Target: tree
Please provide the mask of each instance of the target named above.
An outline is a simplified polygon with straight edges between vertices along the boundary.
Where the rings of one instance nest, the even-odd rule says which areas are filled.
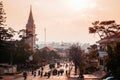
[[[89,50],[88,55],[89,59],[98,59],[99,54],[98,53],[97,45],[95,44],[91,45],[88,49]]]
[[[32,35],[31,31],[27,31],[26,29],[22,29],[20,30],[19,30],[18,34],[21,39],[21,41],[25,41],[24,42],[28,39],[34,36]]]
[[[0,1],[0,25],[1,27],[6,25],[4,24],[6,20],[6,16],[5,18],[6,13],[4,12],[3,5],[2,1]]]
[[[28,58],[33,52],[30,48],[30,47],[29,45],[25,43],[25,39],[27,39],[26,36],[24,38],[24,34],[18,34],[20,36],[21,40],[17,41],[19,40],[12,40],[12,38],[15,34],[17,32],[12,29],[13,28],[8,27],[10,28],[6,28],[5,22],[6,20],[6,16],[5,18],[6,13],[4,12],[2,0],[0,3],[0,63],[11,63],[18,64],[26,62],[26,61]],[[25,33],[24,30],[21,30],[18,32],[21,33],[23,31],[23,33]]]
[[[11,40],[14,35],[14,31],[15,32],[12,28],[6,28],[5,22],[6,20],[6,16],[5,18],[6,13],[4,12],[2,0],[0,3],[0,64],[1,62],[4,63],[8,63],[9,61],[10,54],[11,48],[10,49],[11,45]]]
[[[120,50],[119,52],[120,48],[120,44],[119,39],[118,41],[114,41],[114,42],[110,44],[106,44],[107,46],[107,50],[108,56],[104,58],[108,58],[106,60],[106,65],[109,73],[109,70],[111,74],[112,73],[114,77],[118,79],[119,80],[120,78],[119,74],[120,76],[120,67],[119,69],[120,63],[119,65],[120,57]],[[89,27],[89,33],[97,33],[101,39],[108,37],[108,38],[117,34],[120,33],[120,25],[116,24],[117,23],[113,20],[108,20],[110,21],[104,21],[98,22],[100,21],[95,21],[93,24],[92,22],[93,26],[94,27]]]
[[[84,64],[84,58],[83,51],[79,45],[77,44],[74,45],[72,45],[69,50],[69,54],[70,60],[72,60],[75,66],[75,74],[77,74],[77,70],[78,68],[80,72],[83,72],[84,68],[83,70],[84,66],[85,62]]]
[[[15,52],[13,54],[13,59],[14,57],[13,62],[15,64],[21,64],[26,63],[29,59],[29,58],[33,53],[33,52],[30,48],[30,46],[24,42],[20,41],[17,41],[15,45],[17,46],[14,46],[15,50]]]
[[[53,51],[50,51],[48,56],[51,58],[52,61],[54,57],[55,60],[56,59],[60,59],[60,55],[57,54],[57,52],[52,50]]]
[[[111,74],[112,72],[113,76],[119,80],[120,80],[120,61],[119,63],[120,59],[120,42],[116,43],[116,46],[113,47],[113,46],[108,45],[107,47],[108,57],[106,61],[106,64],[107,68],[110,72]]]
[[[47,57],[47,53],[44,49],[44,51],[40,51],[38,48],[35,53],[33,55],[33,62],[36,64],[40,64],[41,65],[45,62],[47,62],[48,56]]]
[[[101,39],[105,37],[110,37],[110,36],[118,33],[119,31],[120,33],[120,25],[116,24],[117,23],[113,20],[108,20],[110,21],[103,21],[99,22],[101,21],[96,21],[92,23],[93,27],[89,27],[89,33],[97,33]]]
[[[8,40],[12,38],[14,33],[13,31],[15,31],[11,28],[7,28],[9,29],[5,28],[6,25],[4,24],[6,20],[6,16],[5,18],[6,13],[4,12],[2,0],[0,3],[0,40],[1,44],[3,40],[4,41]]]

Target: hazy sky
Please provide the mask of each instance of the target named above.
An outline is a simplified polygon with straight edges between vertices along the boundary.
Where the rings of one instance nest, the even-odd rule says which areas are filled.
[[[44,28],[46,28],[47,40],[47,42],[53,42],[51,41],[59,42],[63,41],[64,42],[71,42],[90,43],[95,43],[95,42],[100,39],[95,35],[89,34],[88,27],[92,26],[91,23],[97,20],[116,20],[117,23],[120,23],[120,0],[3,0],[4,7],[6,14],[7,18],[7,22],[6,23],[9,27],[13,27],[15,30],[19,30],[20,29],[25,28],[28,19],[30,8],[30,3],[32,6],[32,8],[34,20],[35,21],[37,38],[39,39],[39,43],[40,42],[44,41]]]

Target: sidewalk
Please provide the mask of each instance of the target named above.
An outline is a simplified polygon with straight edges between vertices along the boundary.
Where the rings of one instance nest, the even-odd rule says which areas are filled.
[[[92,74],[84,74],[84,80],[101,80],[101,79],[106,73],[103,71],[98,71]],[[70,76],[70,78],[74,78],[77,80],[77,79],[79,75],[74,75],[74,68],[73,66]],[[75,79],[73,79],[73,80],[74,80]]]

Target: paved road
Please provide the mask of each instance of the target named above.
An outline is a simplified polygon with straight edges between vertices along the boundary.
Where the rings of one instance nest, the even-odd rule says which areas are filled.
[[[42,77],[38,76],[38,70],[39,70],[41,69],[36,70],[36,76],[35,77],[30,73],[32,72],[28,72],[27,80],[69,80],[71,79],[68,79],[65,73],[66,69],[66,68],[62,66],[63,67],[61,67],[57,69],[62,69],[60,68],[64,69],[64,71],[63,75],[58,76],[58,75],[55,76],[51,75],[49,79],[46,77],[48,76],[44,76]],[[24,80],[23,75],[21,74],[13,76],[5,76],[3,80]],[[49,66],[50,65],[46,65],[43,71],[43,72],[47,72],[50,71]]]
[[[31,72],[28,73],[28,77],[27,77],[27,80],[77,80],[78,75],[75,76],[74,74],[74,66],[71,71],[70,78],[69,78],[66,76],[66,73],[65,73],[66,70],[68,70],[68,68],[65,68],[65,66],[64,67],[59,67],[64,69],[64,72],[63,75],[58,76],[58,75],[54,76],[52,75],[49,79],[47,77],[41,77],[37,75],[35,78],[34,76],[31,75]],[[16,75],[15,76],[5,76],[5,78],[4,79],[0,79],[0,80],[24,80],[23,76],[22,76],[22,74]],[[99,80],[97,76],[90,74],[89,75],[84,75],[85,78],[85,80]],[[47,66],[45,66],[45,68],[44,68],[44,72],[48,72],[50,70],[48,65]],[[39,69],[35,71],[38,72]],[[38,73],[35,73],[38,74]],[[58,68],[59,69],[59,68]],[[70,69],[70,68],[69,68]]]

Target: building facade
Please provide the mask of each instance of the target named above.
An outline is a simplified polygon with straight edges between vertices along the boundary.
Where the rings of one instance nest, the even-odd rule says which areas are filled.
[[[108,55],[107,51],[106,53],[107,47],[107,45],[109,45],[114,48],[115,47],[117,42],[120,42],[120,32],[117,33],[108,37],[106,37],[98,41],[97,43],[99,43],[99,63],[101,64],[99,64],[101,68],[101,69],[106,70],[106,66],[105,68],[106,63],[106,59]]]

